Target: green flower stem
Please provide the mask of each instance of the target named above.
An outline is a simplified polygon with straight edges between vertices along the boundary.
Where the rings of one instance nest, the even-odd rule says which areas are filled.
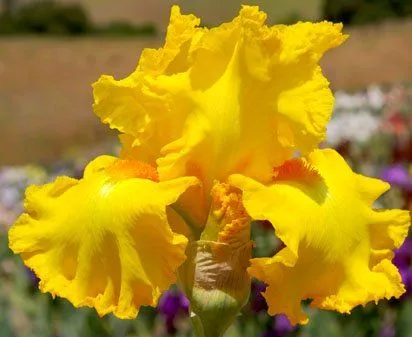
[[[200,319],[196,314],[192,312],[190,317],[192,324],[194,333],[195,331],[195,336],[198,337],[206,337],[204,333],[203,325]],[[221,336],[216,336],[219,337]]]

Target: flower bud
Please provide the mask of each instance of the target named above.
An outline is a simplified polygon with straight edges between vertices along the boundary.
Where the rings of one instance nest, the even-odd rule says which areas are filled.
[[[240,247],[234,249],[229,244],[217,242],[200,240],[192,244],[187,251],[188,259],[180,270],[180,279],[182,282],[183,290],[190,301],[192,314],[196,315],[200,321],[203,329],[204,336],[221,336],[232,323],[240,310],[246,303],[248,299],[250,291],[250,278],[246,270],[249,264],[252,244],[249,242]]]
[[[251,257],[252,244],[250,240],[250,219],[245,210],[242,203],[240,190],[224,183],[215,182],[211,192],[211,203],[207,223],[199,240],[189,245],[186,250],[187,260],[180,270],[179,274],[186,296],[190,299],[192,315],[195,322],[195,329],[202,330],[204,336],[221,336],[231,324],[240,310],[248,300],[250,289],[250,277],[246,271]]]

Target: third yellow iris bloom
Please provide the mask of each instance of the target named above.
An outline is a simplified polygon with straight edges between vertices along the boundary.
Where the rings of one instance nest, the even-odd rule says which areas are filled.
[[[302,299],[311,299],[314,307],[348,312],[355,306],[384,298],[399,297],[404,291],[399,273],[392,263],[393,250],[401,245],[407,235],[410,221],[408,212],[400,210],[374,211],[372,207],[377,198],[389,188],[387,183],[353,173],[339,154],[331,149],[316,149],[322,140],[333,108],[333,96],[318,63],[325,51],[341,44],[347,37],[341,33],[341,25],[324,22],[269,27],[265,25],[266,14],[254,7],[244,6],[233,21],[211,29],[199,28],[200,20],[192,15],[182,15],[176,5],[172,10],[164,48],[144,49],[135,71],[125,79],[117,80],[110,76],[103,76],[94,84],[95,112],[110,127],[119,131],[122,145],[120,157],[100,156],[88,165],[81,180],[63,177],[43,186],[32,186],[26,191],[25,212],[9,231],[10,246],[41,279],[40,289],[66,298],[76,306],[94,306],[100,315],[112,313],[121,318],[134,318],[142,305],[155,305],[162,292],[179,279],[191,299],[199,302],[192,287],[203,286],[203,291],[213,291],[213,277],[231,267],[239,280],[237,284],[220,284],[220,289],[236,297],[240,288],[248,285],[250,275],[235,270],[242,269],[268,284],[265,294],[270,314],[285,313],[292,323],[305,323],[308,319],[300,307]],[[284,246],[275,256],[250,260],[249,224],[251,220],[268,220]],[[210,256],[209,269],[201,264]]]

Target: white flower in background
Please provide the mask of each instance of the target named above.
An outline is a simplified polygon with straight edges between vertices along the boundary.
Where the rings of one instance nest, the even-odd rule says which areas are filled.
[[[369,104],[369,106],[376,110],[382,109],[384,105],[385,101],[385,96],[383,92],[378,85],[372,85],[368,87],[367,92],[367,96]]]
[[[368,141],[373,134],[379,129],[382,120],[373,114],[385,108],[386,100],[383,92],[378,85],[372,85],[365,91],[360,91],[352,94],[342,91],[335,92],[335,103],[334,114],[332,119],[328,126],[327,137],[327,142],[333,146],[335,146],[345,141],[353,141],[362,143]]]
[[[5,186],[7,187],[2,187],[0,191],[0,202],[5,208],[10,209],[15,207],[17,203],[19,203],[21,198],[20,197],[20,192],[17,188],[10,186]]]
[[[336,115],[329,123],[327,129],[327,142],[333,146],[335,146],[345,141],[351,141],[363,143],[370,139],[371,136],[377,132],[380,126],[380,118],[373,115],[368,111],[365,110],[361,110],[356,112],[344,112]]]
[[[28,166],[18,166],[14,167],[12,166],[0,168],[0,224],[10,225],[14,220],[17,214],[21,212],[22,208],[22,200],[24,195],[24,191],[27,186],[31,184],[44,184],[48,178],[44,169],[29,164]]]
[[[364,93],[360,92],[354,94],[350,94],[343,91],[336,91],[335,94],[335,110],[345,111],[350,110],[357,110],[367,105],[368,100],[366,95]]]
[[[379,86],[375,85],[370,85],[366,91],[362,91],[351,94],[343,91],[335,91],[335,111],[350,111],[366,109],[369,110],[379,110],[383,108],[385,101],[385,96]]]
[[[25,166],[7,166],[0,168],[0,189],[6,186],[15,186],[21,188],[25,188],[28,183],[33,184],[40,184],[44,182],[47,177],[46,172],[41,168],[37,166],[31,165]]]

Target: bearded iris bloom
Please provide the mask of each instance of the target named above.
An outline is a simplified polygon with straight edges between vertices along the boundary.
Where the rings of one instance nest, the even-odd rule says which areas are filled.
[[[233,21],[211,29],[199,27],[200,20],[192,15],[182,15],[178,7],[173,6],[164,46],[159,49],[144,49],[135,72],[120,81],[104,74],[94,85],[94,111],[104,124],[118,131],[122,147],[119,157],[100,156],[87,165],[82,180],[63,177],[43,186],[31,186],[26,190],[25,212],[11,228],[9,234],[10,247],[39,278],[41,291],[66,298],[76,306],[94,307],[100,315],[111,313],[120,318],[134,318],[142,305],[156,306],[160,294],[177,282],[190,300],[196,328],[204,331],[205,336],[217,336],[222,334],[248,298],[251,276],[267,283],[265,297],[270,315],[284,313],[293,325],[309,321],[301,306],[301,300],[312,299],[311,306],[346,313],[356,306],[381,299],[401,296],[404,290],[398,270],[392,263],[393,251],[401,245],[407,235],[410,222],[409,212],[400,210],[373,210],[374,201],[390,187],[387,183],[354,173],[339,154],[331,149],[317,149],[324,138],[333,107],[333,96],[318,62],[326,51],[344,42],[341,25],[328,22],[265,26],[266,14],[254,7],[244,6]],[[251,255],[250,226],[252,220],[269,221],[284,247],[273,256],[252,259]]]

